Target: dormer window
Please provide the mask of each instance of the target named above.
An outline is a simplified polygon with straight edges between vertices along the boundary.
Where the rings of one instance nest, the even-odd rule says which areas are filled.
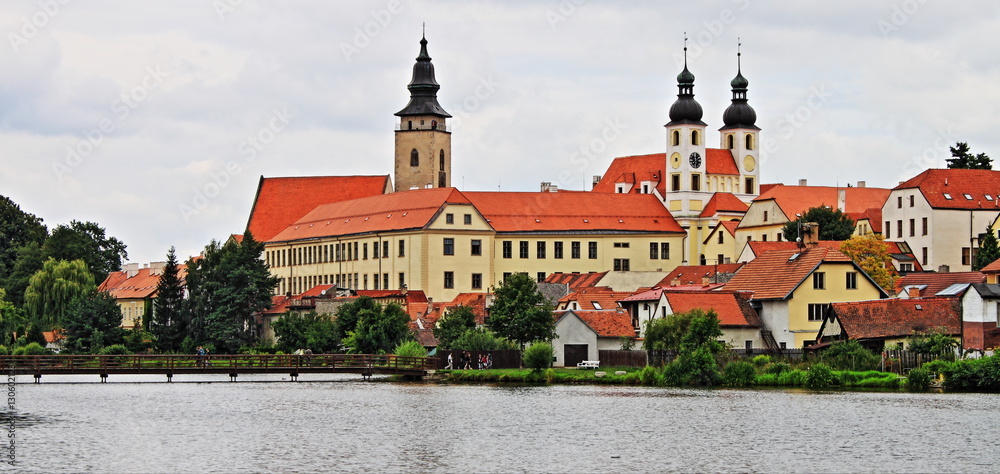
[[[943,193],[944,198],[947,200],[952,200],[952,196],[948,193]]]
[[[967,193],[962,195],[968,200],[973,200],[973,198],[969,193],[968,195]]]
[[[990,195],[984,195],[986,199],[986,200],[991,201],[993,201],[993,197]]]

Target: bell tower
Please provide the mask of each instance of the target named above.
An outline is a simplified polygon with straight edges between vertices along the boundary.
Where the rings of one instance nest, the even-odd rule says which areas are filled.
[[[731,82],[732,92],[732,101],[723,114],[724,127],[720,128],[722,144],[721,148],[730,150],[739,168],[741,176],[737,193],[755,196],[759,194],[760,157],[759,152],[759,136],[760,128],[755,125],[756,119],[756,114],[753,108],[748,104],[747,93],[748,82],[741,72],[741,57],[740,44],[738,44],[738,74]]]
[[[434,67],[428,54],[426,37],[422,37],[420,51],[413,68],[412,79],[408,86],[411,97],[405,108],[395,114],[400,120],[395,129],[395,161],[394,178],[396,191],[422,188],[451,187],[451,136],[446,119],[452,117],[439,104],[436,95],[440,87],[435,78]]]

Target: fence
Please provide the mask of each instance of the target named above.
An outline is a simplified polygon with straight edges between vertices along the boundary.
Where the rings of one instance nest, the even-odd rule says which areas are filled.
[[[467,360],[469,369],[478,369],[485,368],[480,366],[480,357],[489,354],[492,358],[492,366],[489,368],[500,369],[521,368],[521,352],[517,350],[473,351],[463,351],[439,350],[436,356],[438,359],[438,369],[445,369],[448,363],[448,356],[452,355],[452,367],[458,370],[465,369]]]
[[[647,365],[647,354],[645,350],[632,350],[628,351],[620,350],[598,350],[599,355],[598,358],[602,367],[643,367]]]
[[[919,367],[922,364],[934,360],[936,357],[932,355],[913,352],[905,350],[886,350],[882,352],[882,358],[881,371],[903,374],[907,372],[911,369]]]
[[[772,357],[772,359],[785,360],[800,361],[804,359],[806,355],[806,351],[803,349],[783,349],[779,352],[775,352],[762,348],[756,349],[731,349],[731,352],[738,357],[743,358],[752,358],[761,355],[768,355]]]

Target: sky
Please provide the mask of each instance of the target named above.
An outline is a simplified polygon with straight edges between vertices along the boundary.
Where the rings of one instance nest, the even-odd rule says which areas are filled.
[[[221,0],[150,2],[97,0],[0,1],[0,145],[0,192],[52,227],[75,220],[97,222],[128,246],[130,262],[161,261],[172,245],[182,258],[197,254],[209,241],[244,231],[260,177],[392,174],[394,114],[406,105],[410,76],[424,25],[439,84],[439,102],[452,116],[453,185],[463,190],[537,191],[544,180],[566,189],[587,189],[615,157],[665,152],[667,113],[677,94],[676,77],[683,67],[684,36],[688,36],[688,66],[696,77],[694,93],[704,110],[709,145],[718,147],[722,113],[732,97],[729,82],[737,72],[737,42],[742,42],[742,68],[761,131],[761,182],[838,186],[864,181],[871,187],[891,187],[929,167],[945,167],[949,144],[964,140],[977,152],[1000,158],[997,110],[1000,102],[1000,42],[1000,3],[994,1],[854,0],[827,2],[736,0],[702,2],[546,0],[538,1],[283,1]]]

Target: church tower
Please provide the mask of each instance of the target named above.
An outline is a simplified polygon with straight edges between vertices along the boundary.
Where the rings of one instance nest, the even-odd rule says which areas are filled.
[[[738,72],[736,77],[731,81],[732,95],[731,105],[724,111],[723,118],[724,126],[720,129],[721,137],[721,148],[730,150],[739,168],[741,176],[738,194],[759,195],[759,168],[760,164],[759,153],[759,128],[755,125],[756,114],[753,108],[748,104],[747,95],[748,81],[741,75],[741,53],[738,47]]]
[[[452,117],[438,103],[436,94],[440,87],[435,78],[434,67],[428,54],[426,37],[422,37],[420,51],[413,68],[412,79],[408,86],[411,97],[405,108],[395,114],[400,120],[396,127],[395,136],[395,191],[402,191],[419,188],[451,187],[451,135],[445,119]]]
[[[685,58],[683,71],[677,76],[678,90],[677,100],[671,106],[669,112],[670,122],[665,125],[667,133],[667,173],[669,178],[667,192],[700,191],[706,188],[706,161],[705,130],[707,125],[702,121],[703,111],[699,103],[695,100],[693,91],[695,76],[688,70],[686,57],[687,48],[685,43],[684,52]]]

